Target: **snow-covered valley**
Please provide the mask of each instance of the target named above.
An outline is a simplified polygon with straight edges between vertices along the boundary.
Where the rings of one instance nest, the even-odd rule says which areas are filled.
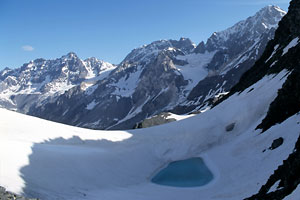
[[[134,50],[117,66],[93,58],[82,61],[73,52],[56,60],[38,59],[14,70],[6,69],[0,72],[1,107],[0,112],[0,199],[20,199],[17,195],[45,200],[183,200],[266,200],[300,200],[300,67],[300,0],[291,0],[288,14],[274,6],[265,7],[254,16],[238,23],[227,30],[215,33],[208,39],[207,43],[202,42],[196,47],[189,39],[183,38],[179,40],[160,40]],[[172,183],[165,184],[158,180],[169,181],[168,176],[179,177],[184,184]],[[189,177],[198,178],[204,182],[189,182]],[[96,128],[108,128],[116,130],[94,130],[81,127]],[[30,112],[33,116],[18,113],[22,110]],[[126,126],[132,128],[135,123],[137,129],[126,130]],[[198,167],[185,167],[197,162]],[[197,174],[200,167],[204,170],[204,174]],[[44,99],[43,94],[53,94]],[[42,96],[36,96],[39,92]]]
[[[277,75],[269,75],[241,93],[236,93],[211,110],[196,116],[183,120],[159,126],[143,129],[123,131],[98,131],[79,128],[48,121],[2,109],[0,111],[0,156],[1,160],[0,171],[0,185],[13,192],[43,199],[138,199],[216,199],[229,200],[242,199],[250,196],[258,191],[272,173],[293,150],[300,129],[299,118],[297,114],[289,118],[282,123],[274,126],[263,133],[255,128],[265,116],[269,105],[273,101],[286,78],[288,71],[284,70]],[[198,156],[203,158],[205,162],[214,175],[214,180],[203,187],[184,188],[163,186],[152,183],[151,179],[155,173],[169,162]],[[284,137],[284,143],[276,149],[272,150],[267,149],[272,145],[272,141],[280,137]],[[234,129],[226,132],[226,127],[234,122]]]

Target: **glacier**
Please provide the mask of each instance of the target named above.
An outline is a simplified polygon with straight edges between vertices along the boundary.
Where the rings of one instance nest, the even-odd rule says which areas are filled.
[[[203,113],[189,118],[167,124],[143,129],[120,131],[99,131],[69,126],[6,110],[0,108],[0,155],[1,159],[0,172],[0,185],[17,194],[44,199],[105,199],[110,200],[123,199],[137,199],[142,200],[165,199],[218,199],[227,200],[242,199],[258,191],[265,181],[292,151],[299,134],[299,114],[294,115],[283,122],[272,127],[262,134],[260,130],[254,128],[259,124],[266,114],[268,106],[274,99],[289,73],[284,70],[276,75],[268,75],[241,93],[236,93],[214,108]],[[187,159],[193,157],[202,157],[214,176],[213,181],[204,187],[180,188],[161,186],[150,182],[156,170],[173,161]],[[266,150],[271,145],[272,141],[279,137],[284,137],[284,143],[275,150]],[[234,122],[235,126],[231,132],[226,131],[226,127]]]

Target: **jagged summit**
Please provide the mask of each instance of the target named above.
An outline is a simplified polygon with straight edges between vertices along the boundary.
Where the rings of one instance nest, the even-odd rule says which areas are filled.
[[[98,58],[94,57],[90,57],[88,58],[87,58],[83,61],[100,61]]]
[[[178,40],[161,40],[155,41],[147,45],[144,45],[131,51],[125,58],[122,62],[122,63],[127,62],[132,62],[130,63],[141,61],[145,63],[149,62],[149,61],[153,56],[157,56],[160,51],[167,49],[171,49],[175,48],[180,50],[184,53],[188,53],[192,52],[195,47],[195,44],[188,38],[183,38],[183,37]]]
[[[267,6],[266,6],[259,11],[258,10],[257,14],[260,13],[266,14],[267,13],[271,13],[275,11],[275,12],[279,12],[282,13],[282,17],[283,16],[288,13],[279,7],[280,6],[274,5],[269,5]]]
[[[76,53],[72,52],[70,52],[65,55],[63,55],[60,59],[70,60],[75,59],[79,59],[79,58]]]
[[[228,46],[235,42],[239,40],[245,42],[257,37],[268,30],[272,28],[277,28],[278,24],[281,18],[287,13],[277,6],[270,5],[265,7],[260,10],[254,15],[248,18],[237,23],[231,27],[225,30],[213,33],[210,38],[206,41],[205,49],[209,51],[213,51],[220,47],[224,49],[228,48]],[[195,51],[198,53],[203,51],[203,43],[200,43],[197,47]]]
[[[20,109],[26,113],[31,105],[34,104],[40,105],[48,102],[44,100],[46,99],[49,101],[59,95],[85,81],[93,81],[87,86],[91,86],[95,78],[99,79],[100,74],[103,72],[114,69],[116,66],[106,62],[93,58],[89,58],[85,60],[81,60],[74,52],[71,52],[59,58],[48,60],[41,58],[25,63],[22,67],[14,69],[5,69],[0,72],[0,103],[5,105],[5,107],[12,109]],[[18,102],[23,102],[26,106],[19,107]],[[106,77],[102,75],[101,78]]]
[[[261,27],[261,28],[257,30],[261,32],[266,29],[275,28],[278,26],[278,22],[282,19],[281,18],[287,13],[281,9],[277,6],[266,6],[259,11],[254,15],[248,18],[237,23],[231,27],[223,31],[218,32],[213,34],[213,36],[222,37],[229,40],[229,36],[237,32],[241,35],[251,31],[259,26]]]
[[[171,50],[176,49],[182,51],[183,54],[187,54],[192,52],[199,53],[204,53],[207,49],[207,51],[211,52],[217,49],[226,49],[230,48],[229,45],[235,45],[234,42],[239,41],[251,41],[270,29],[278,27],[278,23],[281,19],[281,18],[287,13],[277,6],[270,5],[263,8],[254,15],[244,20],[237,23],[233,26],[223,31],[218,32],[214,32],[211,37],[207,40],[206,45],[203,41],[197,46],[188,38],[183,38],[183,37],[178,40],[159,40],[142,46],[134,49],[128,54],[122,62],[123,63],[127,62],[131,63],[138,62],[148,63],[153,57],[157,56],[159,52],[166,49]]]

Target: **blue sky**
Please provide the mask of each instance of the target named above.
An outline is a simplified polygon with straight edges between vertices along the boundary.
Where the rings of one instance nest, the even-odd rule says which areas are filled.
[[[201,0],[0,0],[0,70],[5,67],[14,68],[37,58],[53,59],[73,51],[81,58],[95,57],[111,63],[118,64],[132,49],[159,39],[178,39],[182,37],[187,37],[197,44],[201,41],[205,41],[213,32],[225,29],[239,21],[252,15],[266,5],[279,5],[282,9],[287,10],[290,0],[211,0],[207,1]]]

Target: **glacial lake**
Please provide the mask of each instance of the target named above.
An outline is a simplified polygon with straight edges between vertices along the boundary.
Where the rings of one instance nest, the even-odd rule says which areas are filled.
[[[176,161],[169,163],[167,167],[164,168],[160,171],[153,177],[151,181],[154,183],[161,185],[177,187],[196,187],[203,186],[207,184],[211,181],[212,181],[214,177],[212,173],[206,165],[202,158],[198,157],[196,158],[192,158],[184,160]]]

